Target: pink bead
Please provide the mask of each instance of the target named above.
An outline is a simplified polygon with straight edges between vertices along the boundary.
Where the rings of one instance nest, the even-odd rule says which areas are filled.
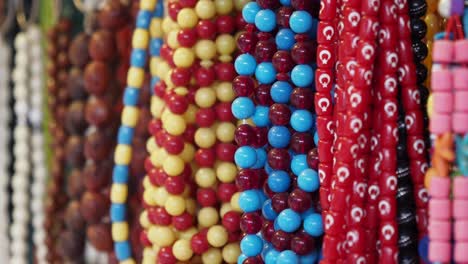
[[[455,199],[454,201],[453,199],[453,217],[457,220],[468,220],[468,200]]]
[[[430,120],[430,132],[434,134],[439,135],[448,132],[450,132],[452,127],[452,119],[451,115],[447,114],[441,114],[436,112],[435,114],[434,112]]]
[[[454,97],[454,110],[457,112],[468,112],[468,91],[456,91]]]
[[[433,47],[433,61],[437,63],[451,63],[453,59],[454,55],[454,42],[449,40],[438,40],[434,42]]]
[[[468,242],[468,219],[466,220],[459,220],[455,221],[454,230],[455,230],[454,235],[455,240],[457,241],[461,241]]]
[[[468,113],[461,112],[457,112],[452,115],[452,128],[455,133],[463,134],[468,132]]]
[[[432,242],[434,240],[439,241],[450,241],[451,239],[451,222],[448,220],[439,221],[430,219],[428,228],[429,236],[429,237]]]
[[[452,89],[453,84],[452,71],[448,69],[444,68],[439,68],[437,69],[433,69],[431,75],[431,87],[434,92],[445,91],[451,91]]]
[[[468,262],[468,253],[467,255],[468,249],[468,243],[466,242],[458,242],[455,244],[454,251],[454,258],[456,263],[459,263]]]
[[[434,102],[433,107],[435,113],[449,114],[453,112],[453,100],[454,102],[453,96],[454,98],[453,93],[449,92],[434,92],[433,95]]]
[[[450,187],[450,178],[448,177],[432,177],[429,190],[429,193],[432,198],[443,198],[447,199],[449,197]]]
[[[468,200],[468,177],[455,177],[454,180],[454,184],[453,191],[454,199],[463,199]]]
[[[446,220],[450,219],[451,215],[451,204],[449,199],[434,199],[434,198],[429,200],[429,215],[431,220]]]
[[[431,241],[429,244],[429,260],[433,262],[449,262],[451,258],[451,244],[448,242]]]
[[[458,67],[453,69],[452,68],[453,82],[453,87],[455,90],[459,90],[468,91],[468,68],[464,67]]]
[[[464,39],[460,39],[460,40],[455,41],[454,48],[454,53],[455,61],[459,63],[467,63],[468,61],[468,52],[467,54],[468,46],[468,40]]]

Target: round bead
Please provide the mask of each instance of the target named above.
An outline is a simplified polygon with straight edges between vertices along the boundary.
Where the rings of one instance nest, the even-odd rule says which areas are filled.
[[[299,175],[297,179],[298,187],[307,192],[314,192],[319,189],[320,183],[317,171],[316,171],[312,169],[304,169]]]
[[[312,115],[308,110],[304,110],[300,109],[293,112],[291,116],[290,125],[291,123],[292,128],[299,132],[305,132],[311,129],[312,128],[314,119]]]
[[[242,10],[242,15],[244,20],[248,23],[252,24],[256,21],[255,20],[257,14],[260,10],[261,9],[259,5],[255,2],[250,2],[246,4]]]
[[[275,42],[279,50],[291,50],[295,43],[294,35],[295,37],[295,35],[293,31],[287,28],[285,28],[279,30],[275,37]]]
[[[193,62],[194,62],[195,58],[194,52],[191,49],[183,47],[180,47],[175,50],[173,55],[173,59],[174,63],[177,67],[188,67],[192,66]]]
[[[231,106],[231,109],[234,116],[238,119],[245,119],[249,118],[254,115],[255,111],[255,106],[253,102],[250,98],[246,97],[239,97],[234,100]]]
[[[292,13],[290,17],[289,24],[291,28],[295,33],[299,33],[299,34],[308,32],[312,27],[313,20],[311,15],[306,11],[300,10]]]
[[[268,9],[264,9],[259,11],[258,11],[255,16],[255,26],[261,31],[265,32],[269,32],[276,28],[276,16],[275,14],[272,10]]]
[[[284,231],[290,233],[296,231],[300,226],[302,222],[301,220],[301,216],[296,212],[291,209],[286,209],[281,212],[278,216],[277,221],[279,228]]]
[[[207,239],[210,245],[214,247],[220,247],[224,246],[227,243],[228,239],[228,234],[226,230],[223,226],[219,225],[215,225],[215,226],[210,227],[207,234]]]
[[[314,237],[318,237],[322,235],[324,231],[323,228],[322,216],[320,214],[314,213],[309,215],[304,219],[304,230],[310,235]]]
[[[255,59],[252,55],[248,54],[240,54],[236,59],[234,64],[236,72],[240,75],[247,75],[249,76],[254,74],[257,66],[256,60]]]
[[[297,86],[302,87],[306,87],[312,84],[312,83],[314,79],[314,73],[312,68],[308,65],[303,64],[299,64],[294,67],[291,72],[291,79],[293,83]]]
[[[276,77],[276,70],[271,62],[263,62],[259,64],[258,65],[255,71],[255,76],[260,84],[269,84],[273,83]]]
[[[173,254],[175,258],[176,258],[180,261],[187,261],[192,257],[193,253],[192,249],[191,251],[190,243],[188,240],[184,239],[179,239],[181,240],[176,241],[173,246],[172,249]]]
[[[246,190],[240,194],[238,202],[239,203],[239,207],[245,212],[253,212],[259,210],[261,207],[261,201],[257,191],[253,190]]]
[[[252,257],[256,256],[260,254],[263,248],[263,241],[259,236],[255,235],[247,235],[240,241],[240,246],[242,253],[248,257]]]
[[[278,170],[279,171],[274,171],[269,175],[268,180],[268,185],[273,192],[284,192],[288,190],[291,182],[291,178],[290,178],[289,174],[284,171]]]
[[[288,146],[291,138],[291,135],[288,128],[284,126],[273,126],[268,132],[268,141],[272,147],[277,148],[284,148]]]

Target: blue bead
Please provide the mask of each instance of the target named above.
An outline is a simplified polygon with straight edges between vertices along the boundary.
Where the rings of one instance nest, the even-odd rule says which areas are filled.
[[[274,225],[273,226],[275,231],[281,230],[281,229],[278,223],[278,216],[276,219],[275,218],[273,223]]]
[[[144,10],[140,10],[137,15],[136,22],[136,27],[141,28],[149,28],[150,23],[152,18],[152,14],[150,11]]]
[[[322,235],[324,230],[323,229],[323,224],[322,217],[320,214],[314,213],[305,218],[304,221],[304,230],[310,235],[314,237],[318,237]]]
[[[275,264],[277,263],[277,259],[280,253],[280,252],[274,249],[270,249],[265,255],[265,264]]]
[[[293,173],[297,176],[301,174],[302,172],[308,168],[307,160],[307,156],[304,154],[298,154],[300,155],[296,155],[292,158],[291,165],[291,169]]]
[[[265,32],[269,32],[276,28],[276,16],[275,14],[272,10],[268,9],[264,9],[257,12],[257,13],[255,17],[255,25],[259,30],[260,31]]]
[[[314,77],[314,72],[311,66],[304,64],[299,64],[294,67],[291,72],[291,79],[294,84],[295,85],[299,87],[305,87],[309,86],[313,83]]]
[[[291,5],[291,1],[289,0],[280,0],[280,3],[284,6],[290,6]]]
[[[286,232],[291,233],[297,230],[301,225],[302,221],[301,217],[298,213],[293,210],[288,208],[289,209],[286,209],[281,212],[280,213],[277,218],[278,220],[278,224],[280,229]]]
[[[286,251],[282,251],[278,256],[276,264],[299,264],[299,259],[298,257],[293,251],[289,250],[284,250]]]
[[[294,111],[291,116],[290,123],[292,128],[297,131],[300,132],[305,132],[311,129],[312,128],[314,119],[312,115],[308,110],[300,109],[295,111]]]
[[[252,169],[260,169],[264,167],[266,163],[267,158],[267,154],[265,150],[266,149],[260,148],[256,148],[256,158],[257,158],[256,162],[252,167]]]
[[[237,264],[243,264],[244,260],[248,258],[246,255],[242,254],[240,254],[237,261]]]
[[[275,37],[275,41],[278,50],[291,50],[296,42],[295,37],[294,39],[295,34],[293,31],[287,28],[285,28],[279,30]]]
[[[257,64],[255,59],[252,55],[245,53],[246,54],[242,54],[237,57],[234,63],[234,65],[236,72],[240,75],[247,75],[249,76],[254,74],[257,66]],[[255,3],[251,1],[248,5],[251,3]]]
[[[263,248],[261,255],[262,259],[265,259],[266,255],[269,251],[273,249],[273,245],[271,243],[265,242]]]
[[[113,182],[118,183],[126,183],[128,182],[129,174],[129,169],[127,165],[115,165],[113,169]]]
[[[270,124],[269,115],[269,107],[260,105],[259,104],[256,108],[254,116],[253,115],[252,120],[257,127],[265,127],[269,125]]]
[[[316,212],[315,211],[313,208],[310,208],[300,214],[301,215],[301,219],[303,219],[303,220],[310,215]]]
[[[243,9],[242,12],[243,19],[248,23],[253,24],[255,21],[256,14],[261,10],[260,6],[254,1],[246,4]]]
[[[132,87],[126,87],[125,91],[124,89],[123,101],[124,105],[131,106],[136,106],[138,102],[139,97],[140,89],[139,89]]]
[[[274,210],[272,206],[272,202],[271,199],[269,199],[265,201],[262,207],[262,214],[266,219],[271,221],[275,219],[276,219],[277,215],[278,215],[275,210]]]
[[[110,213],[111,221],[114,222],[121,222],[125,221],[126,213],[126,205],[124,204],[112,204],[111,206]]]
[[[254,191],[256,191],[258,196],[262,206],[264,203],[268,198],[263,190],[259,189],[254,189]],[[258,208],[261,209],[261,208],[262,207]]]
[[[267,181],[268,185],[273,192],[284,192],[289,189],[291,181],[289,174],[284,171],[278,170],[269,174]]]
[[[151,56],[160,56],[160,50],[163,44],[163,40],[159,38],[155,38],[151,39],[149,47],[149,52]]]
[[[424,262],[425,263],[430,263],[430,262],[428,258],[428,252],[429,240],[427,235],[426,235],[419,241],[418,245],[418,249],[419,255]]]
[[[257,153],[255,149],[249,146],[240,146],[236,151],[234,156],[235,162],[240,168],[249,168],[253,166],[256,163],[257,159]]]
[[[290,28],[296,33],[305,33],[310,30],[311,30],[312,26],[312,16],[306,11],[301,11],[303,10],[299,11],[296,11],[292,13],[289,20]]]
[[[314,143],[317,147],[318,146],[319,136],[317,130],[314,134]]]
[[[131,66],[142,68],[145,66],[146,62],[146,51],[142,49],[134,48],[131,53],[130,62]]]
[[[255,78],[256,76],[258,82],[262,84],[270,84],[274,82],[276,78],[276,74],[277,74],[276,70],[271,62],[263,62],[259,64],[258,65],[255,71]]]
[[[261,199],[258,194],[255,190],[246,190],[240,194],[238,202],[240,207],[243,212],[253,212],[258,210],[262,208],[262,204],[260,200]]]
[[[152,76],[151,80],[151,84],[150,88],[151,87],[150,91],[153,96],[154,93],[154,89],[152,88],[156,86],[155,85],[161,80],[158,77],[154,76]]]
[[[316,263],[318,259],[318,252],[315,250],[311,252],[313,253],[307,254],[309,255],[304,255],[299,257],[299,263],[302,264],[307,264]]]
[[[282,81],[276,81],[272,86],[270,90],[270,94],[273,101],[277,103],[282,103],[284,104],[289,102],[291,93],[293,88],[292,87],[288,82]]]
[[[131,145],[133,137],[134,131],[134,129],[130,127],[122,125],[119,129],[118,132],[117,142],[120,144]]]
[[[268,134],[268,140],[271,146],[275,148],[284,148],[288,146],[290,141],[291,135],[288,128],[284,126],[274,126],[269,129]]]
[[[314,192],[319,189],[320,183],[317,171],[316,171],[312,169],[308,168],[304,170],[299,174],[297,179],[298,187],[303,190],[307,192]]]
[[[130,245],[128,241],[123,241],[125,242],[114,242],[114,248],[117,259],[121,261],[128,259],[131,257],[131,249]]]
[[[263,248],[263,241],[259,236],[255,235],[247,235],[241,240],[240,245],[240,247],[243,254],[249,257],[253,257],[259,255],[261,252]]]
[[[267,161],[265,164],[265,167],[264,168],[266,173],[269,174],[273,171],[273,170],[269,164],[268,163]]]
[[[159,17],[163,17],[164,13],[164,1],[157,1],[157,4],[155,9],[154,16]]]
[[[252,100],[250,98],[246,97],[237,97],[233,102],[231,106],[231,109],[234,116],[238,119],[245,119],[249,118],[254,115],[256,109],[254,104]]]

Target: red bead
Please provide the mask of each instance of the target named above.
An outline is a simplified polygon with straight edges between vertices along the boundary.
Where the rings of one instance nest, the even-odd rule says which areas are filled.
[[[305,64],[310,63],[310,62],[315,60],[316,49],[316,45],[315,45],[311,42],[297,42],[293,47],[291,51],[291,55],[293,60],[298,64]]]
[[[315,243],[313,238],[309,235],[303,231],[299,231],[294,235],[293,236],[291,240],[291,250],[293,250],[296,254],[301,255],[306,255],[310,253],[315,247]]]
[[[275,249],[276,249],[279,251],[283,251],[289,249],[290,249],[291,243],[291,238],[292,238],[291,234],[288,233],[281,230],[276,230],[278,231],[275,231],[272,237],[271,242]]]
[[[154,167],[149,157],[147,157],[144,162],[145,171],[149,171],[154,168]]]
[[[190,69],[186,68],[178,68],[180,67],[173,69],[172,73],[171,74],[171,79],[175,86],[185,86],[189,84],[191,77],[192,73],[191,73]]]
[[[256,256],[254,257],[249,257],[245,259],[242,263],[243,264],[262,264],[264,263],[261,258],[260,256]]]
[[[227,102],[220,102],[222,103],[218,103],[215,108],[219,121],[225,122],[229,122],[234,120],[234,117],[231,111],[231,103]]]
[[[291,115],[291,111],[287,105],[285,104],[281,104],[275,103],[270,107],[269,114],[269,118],[271,121],[273,125],[281,126],[285,126],[289,124],[290,119]]]
[[[161,120],[153,119],[148,123],[148,131],[151,135],[155,135],[158,130],[162,129],[162,124]]]
[[[173,154],[176,155],[182,152],[184,148],[184,142],[183,138],[179,136],[175,136],[171,135],[167,134],[169,135],[166,135],[166,139],[163,144],[165,149],[169,154]]]
[[[274,148],[268,152],[268,156],[267,157],[268,163],[272,169],[279,170],[286,170],[289,168],[290,164],[290,155],[287,149],[282,149]]]
[[[278,25],[283,26],[281,27],[289,28],[289,19],[293,11],[293,10],[291,7],[283,6],[279,8],[277,12],[277,21]]]
[[[288,204],[290,208],[297,212],[301,213],[311,208],[312,199],[310,195],[306,192],[298,188],[294,190],[293,190],[289,196],[288,200]]]
[[[244,32],[242,33],[241,33],[237,41],[237,45],[241,52],[246,53],[252,53],[253,50],[258,40],[256,34],[252,32]]]
[[[234,211],[230,211],[226,213],[225,213],[222,219],[222,223],[225,228],[226,228],[228,232],[235,232],[239,231],[240,227],[240,221],[241,217],[240,213]]]
[[[177,259],[174,256],[172,252],[172,247],[164,247],[160,249],[158,253],[158,264],[173,264],[177,263]]]
[[[254,55],[258,62],[260,62],[271,61],[271,60],[277,49],[275,44],[274,41],[270,40],[263,40],[258,42],[257,42]]]
[[[294,88],[292,92],[290,98],[291,104],[295,107],[299,109],[313,109],[314,103],[314,94],[311,89],[305,88]]]
[[[211,127],[216,119],[216,114],[213,108],[201,108],[197,111],[196,116],[196,120],[197,124],[201,127]]]
[[[156,168],[154,173],[154,177],[156,185],[161,186],[163,186],[164,185],[166,180],[169,176],[166,174],[162,168]]]
[[[204,167],[212,167],[214,164],[216,157],[215,152],[213,148],[208,148],[210,149],[198,149],[195,154],[195,160],[199,166]]]
[[[265,221],[267,220],[263,221],[262,230],[261,229],[262,236],[266,241],[271,242],[272,237],[275,231],[274,229],[274,225],[273,221]]]
[[[202,188],[197,191],[197,200],[199,204],[203,207],[212,207],[216,205],[218,201],[217,200],[216,192],[214,189],[210,188]]]
[[[163,145],[164,147],[165,142],[167,139],[167,133],[163,130],[159,130],[154,137],[155,140],[157,145],[162,147]]]
[[[197,129],[194,124],[191,124],[187,125],[186,129],[183,135],[183,136],[186,140],[187,141],[191,143],[194,143],[194,136]]]
[[[215,78],[215,72],[212,66],[207,68],[205,67],[199,67],[195,72],[195,78],[197,82],[197,84],[201,87],[206,86],[210,86],[213,82]]]
[[[203,39],[214,39],[216,36],[216,23],[210,20],[202,20],[200,21],[199,21],[196,27],[197,32],[199,37]]]
[[[168,6],[168,11],[169,15],[173,21],[177,21],[177,15],[182,8],[182,7],[179,2],[170,2]]]
[[[224,202],[228,202],[230,201],[233,194],[237,192],[237,188],[235,184],[233,183],[220,183],[217,189],[218,189],[217,193],[220,201]]]
[[[311,150],[314,146],[314,142],[312,134],[304,132],[304,133],[300,132],[296,132],[292,135],[291,139],[290,146],[292,150],[298,154],[307,154],[307,152]]]
[[[194,218],[193,217],[192,215],[187,212],[184,212],[184,213],[178,216],[173,216],[172,219],[172,225],[178,230],[182,230],[180,231],[186,230],[191,227],[192,227]]]
[[[255,139],[256,135],[254,130],[250,125],[246,124],[241,124],[243,125],[238,126],[235,132],[235,142],[240,146],[244,146],[252,144],[252,143]]]
[[[196,30],[192,29],[183,29],[178,32],[177,39],[181,46],[186,47],[191,47],[196,43],[197,39],[197,34]]]
[[[236,184],[239,189],[239,191],[243,191],[253,189],[257,189],[261,188],[262,184],[260,180],[260,175],[255,170],[249,169],[244,169],[239,171],[237,176],[236,179]]]
[[[272,202],[272,207],[275,212],[279,213],[288,208],[288,193],[284,192],[282,193],[278,193],[272,196],[274,197],[271,198]]]
[[[237,242],[239,242],[241,239],[241,232],[239,231],[235,232],[229,232],[228,235],[228,243]]]
[[[236,74],[233,63],[227,62],[223,62],[221,63],[217,63],[215,67],[216,73],[218,80],[223,81],[227,81],[231,82],[236,76]]]
[[[166,226],[171,224],[171,217],[164,208],[160,207],[153,207],[148,209],[148,218],[153,224],[158,225]]]
[[[218,159],[222,161],[233,162],[234,160],[234,156],[236,149],[237,151],[237,147],[235,144],[225,143],[220,143],[216,145],[216,154]]]
[[[155,95],[161,98],[165,95],[165,92],[167,87],[164,81],[162,81],[157,83],[156,83],[153,89]]]
[[[142,245],[146,247],[151,247],[152,245],[151,241],[148,238],[146,230],[144,230],[140,232],[140,235],[139,240]]]
[[[165,182],[164,186],[169,193],[172,194],[177,195],[183,193],[183,192],[185,188],[185,182],[182,176],[173,176],[172,177],[168,177]]]
[[[291,71],[294,66],[294,63],[289,52],[284,50],[278,50],[273,56],[272,61],[273,65],[278,72],[282,73],[286,73]]]
[[[237,12],[235,16],[235,22],[237,30],[240,31],[245,29],[249,29],[247,27],[249,24],[243,19],[242,12]]]
[[[179,5],[180,3],[181,7],[195,7],[195,6],[197,2],[197,0],[179,0]]]
[[[207,251],[210,247],[210,246],[207,240],[206,234],[207,230],[206,229],[203,231],[201,231],[193,236],[191,239],[191,247],[194,252],[195,253],[200,255]]]
[[[248,76],[244,76],[240,75],[240,76],[235,77],[232,84],[234,92],[235,92],[238,97],[250,97],[253,93],[255,88],[255,84],[252,78]]]
[[[227,15],[222,15],[218,17],[217,17],[216,21],[217,29],[220,35],[221,34],[228,34],[232,33],[235,29],[236,25],[235,19],[233,16]]]
[[[166,101],[166,103],[170,111],[176,114],[178,114],[180,115],[185,113],[188,108],[188,105],[189,103],[186,97],[175,94],[170,94],[172,95],[169,95]]]
[[[261,229],[263,224],[262,222],[262,218],[260,214],[255,212],[251,212],[253,213],[244,213],[241,218],[240,221],[240,227],[243,232],[249,234],[254,234],[258,233]]]
[[[260,147],[264,146],[267,144],[267,140],[268,128],[264,127],[253,127],[253,129],[256,135],[255,140],[252,144],[254,148],[255,147],[257,148]]]

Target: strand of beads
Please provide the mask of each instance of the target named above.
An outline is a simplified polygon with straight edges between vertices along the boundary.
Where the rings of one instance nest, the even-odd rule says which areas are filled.
[[[15,48],[17,51],[15,55],[15,67],[12,74],[14,83],[13,93],[15,101],[14,106],[15,117],[16,121],[14,127],[14,141],[13,148],[14,158],[12,182],[12,192],[13,214],[12,223],[10,227],[11,245],[9,258],[11,262],[18,263],[27,263],[27,244],[28,234],[27,230],[30,218],[28,205],[29,199],[28,184],[29,186],[29,175],[31,170],[29,160],[29,150],[30,130],[27,123],[28,113],[28,107],[29,82],[30,78],[28,61],[30,58],[29,48],[27,44],[29,41],[29,31],[23,31],[18,33],[15,39]]]
[[[57,238],[63,226],[63,220],[61,216],[61,212],[67,201],[67,197],[62,186],[65,180],[65,152],[64,148],[67,136],[64,128],[66,108],[68,97],[68,92],[64,89],[67,85],[68,77],[68,65],[67,52],[70,41],[71,23],[68,19],[62,18],[57,23],[48,33],[49,42],[47,52],[51,61],[48,67],[48,73],[49,77],[47,81],[48,97],[48,104],[51,115],[51,121],[49,124],[49,129],[52,136],[51,148],[53,149],[52,155],[51,168],[50,168],[52,179],[47,192],[46,209],[46,219],[44,225],[45,229],[49,230],[46,234],[45,242],[48,248],[47,262],[62,261],[57,252]]]
[[[423,19],[426,25],[426,30],[425,41],[428,52],[426,59],[424,60],[424,64],[428,70],[432,65],[432,54],[433,40],[436,33],[441,31],[441,24],[442,20],[437,11],[438,4],[439,0],[426,0],[427,10],[425,15]],[[431,86],[431,73],[432,72],[428,71],[426,81],[426,85],[429,89]]]
[[[128,196],[129,166],[132,158],[132,150],[131,145],[133,137],[133,131],[137,123],[139,111],[136,106],[138,101],[139,93],[144,81],[144,67],[146,63],[146,51],[149,45],[149,34],[148,29],[150,25],[152,15],[156,7],[156,1],[150,0],[140,0],[140,9],[136,19],[137,23],[132,38],[132,52],[134,60],[131,61],[127,76],[127,86],[125,90],[123,99],[124,107],[122,111],[121,121],[121,125],[118,132],[117,145],[115,149],[114,158],[115,165],[113,171],[113,176],[110,199],[111,203],[112,239],[114,242],[114,249],[117,260],[121,263],[135,263],[132,254],[129,239],[129,226],[126,218],[127,210],[126,204]]]
[[[44,71],[42,61],[43,54],[41,44],[42,38],[42,34],[40,30],[36,25],[29,28],[29,33],[31,56],[32,61],[30,65],[30,70],[31,78],[29,81],[31,91],[30,100],[31,111],[29,113],[29,121],[32,127],[31,141],[32,175],[32,183],[30,190],[32,197],[31,208],[31,212],[34,217],[32,222],[34,231],[33,236],[33,240],[36,252],[35,253],[38,263],[46,263],[47,248],[44,242],[46,236],[44,226],[45,217],[44,212],[44,201],[47,176],[47,172],[44,149],[44,136],[42,131],[43,119],[42,115],[43,99],[43,77]]]

